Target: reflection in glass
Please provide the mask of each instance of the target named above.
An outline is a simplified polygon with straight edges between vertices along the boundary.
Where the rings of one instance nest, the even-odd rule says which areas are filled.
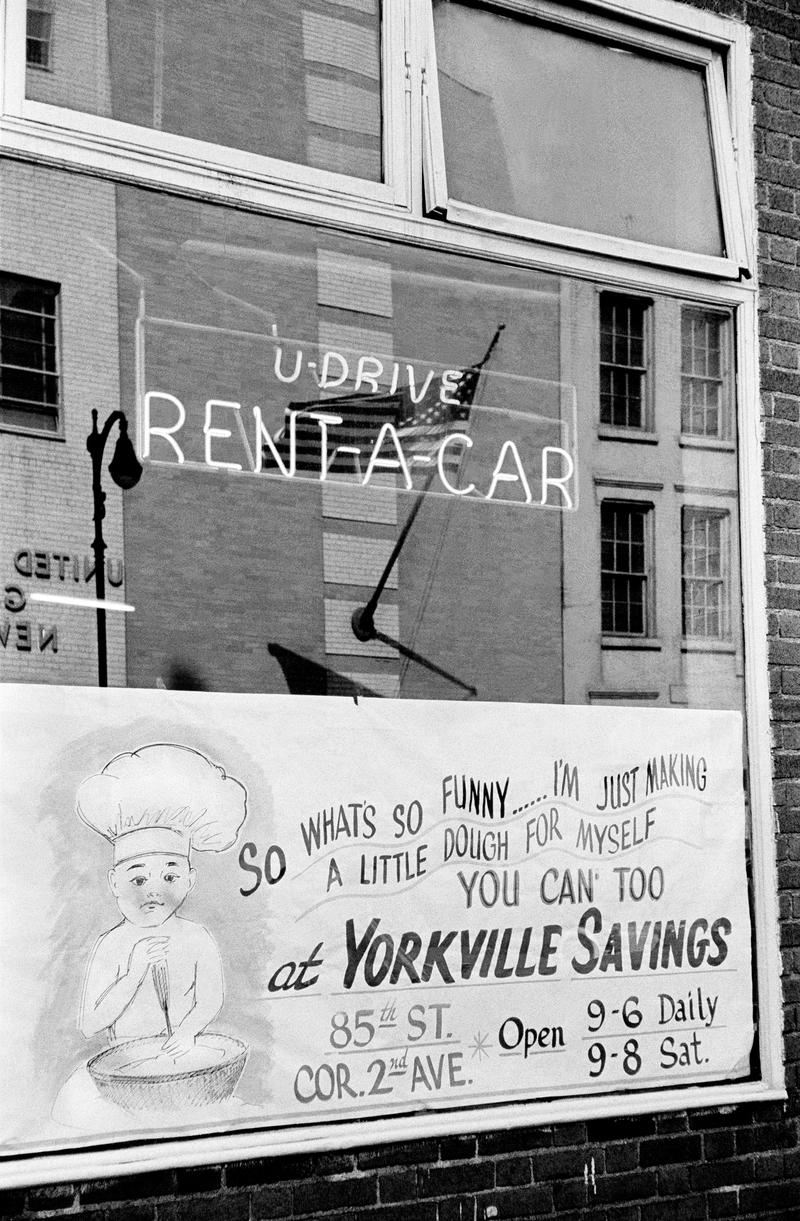
[[[207,689],[580,704],[633,700],[662,706],[741,707],[743,689],[735,434],[726,450],[691,445],[681,433],[682,311],[706,308],[668,293],[626,299],[606,285],[468,255],[412,247],[120,185],[105,256],[118,259],[119,351],[122,401],[136,406],[137,450],[146,468],[140,486],[124,505],[126,597],[137,610],[127,618],[127,675],[132,686],[170,685],[177,670],[190,673]],[[647,434],[598,427],[602,355],[628,369],[647,352],[652,416]],[[682,537],[681,514],[686,507],[709,514],[707,547],[697,519]],[[720,512],[722,577],[711,544]],[[648,342],[648,310],[659,320],[658,344]],[[60,304],[66,318],[76,308],[73,294]]]
[[[26,62],[29,67],[47,70],[51,68],[52,11],[44,10],[32,2],[28,7],[26,18]]]
[[[646,533],[647,508],[607,502],[601,508],[601,607],[603,632],[611,634],[647,635],[646,603],[647,599]]]
[[[373,181],[382,181],[380,0],[363,0],[356,6],[340,6],[333,12],[298,7],[292,0],[217,0],[213,3],[188,5],[182,0],[68,0],[52,15],[40,11],[42,0],[29,0],[27,98],[254,153]],[[57,58],[53,64],[39,62],[49,54],[51,21],[56,25]],[[30,69],[42,66],[53,67],[48,75]]]
[[[634,299],[603,293],[600,299],[600,416],[601,423],[617,426],[637,428],[644,428],[645,342],[646,303]]]
[[[55,431],[58,427],[59,382],[56,341],[56,318],[57,286],[46,282],[0,273],[0,425],[34,430]]]
[[[717,438],[724,437],[726,424],[725,413],[726,375],[724,345],[727,332],[727,318],[719,314],[696,309],[684,309],[682,315],[682,356],[681,379],[682,409],[682,431],[689,435]]]
[[[725,624],[726,596],[723,545],[723,531],[727,516],[718,512],[686,507],[683,512],[683,631],[686,636],[721,638],[726,635]]]
[[[494,211],[577,229],[710,255],[724,254],[703,71],[684,63],[522,19],[443,0],[435,0],[434,15],[449,197]]]

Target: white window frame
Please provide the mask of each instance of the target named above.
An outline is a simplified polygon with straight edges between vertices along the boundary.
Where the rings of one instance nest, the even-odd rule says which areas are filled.
[[[408,208],[363,200],[363,183],[348,179],[344,193],[300,185],[297,166],[291,165],[292,183],[223,173],[212,167],[173,162],[151,146],[151,130],[135,129],[141,141],[134,152],[85,129],[85,115],[78,114],[82,127],[63,126],[73,112],[53,108],[60,125],[54,128],[14,112],[0,128],[0,150],[36,164],[79,168],[92,174],[245,206],[254,210],[346,227],[377,239],[400,240],[432,250],[476,255],[599,283],[623,294],[667,293],[689,304],[731,311],[731,344],[737,355],[734,408],[738,425],[739,527],[744,635],[745,723],[752,815],[751,849],[755,994],[759,1006],[754,1051],[760,1072],[751,1079],[714,1082],[706,1086],[682,1086],[425,1113],[390,1118],[158,1140],[143,1144],[8,1158],[0,1168],[2,1187],[102,1177],[284,1154],[346,1148],[508,1128],[769,1102],[785,1098],[777,895],[771,773],[762,469],[758,411],[758,320],[755,284],[739,282],[739,267],[729,260],[717,260],[711,272],[683,255],[671,265],[652,258],[648,246],[622,255],[618,244],[595,250],[580,239],[570,246],[563,233],[540,244],[507,227],[497,230],[438,220],[431,206],[445,162],[434,158],[432,117],[436,119],[435,70],[431,71],[430,0],[385,0],[398,13],[410,5],[418,19],[401,50],[400,91],[403,95],[405,156],[402,161]],[[596,0],[596,7],[610,14],[633,14],[672,33],[695,33],[728,55],[728,98],[737,145],[749,264],[755,266],[751,238],[755,215],[748,34],[745,26],[665,0],[631,0]],[[24,12],[24,0],[0,0],[0,20]],[[428,216],[423,216],[420,165],[427,165]],[[24,86],[24,53],[10,94],[18,98]],[[592,498],[591,472],[579,470],[581,494]]]
[[[53,71],[53,55],[55,16],[53,5],[53,0],[35,0],[35,6],[31,11],[50,18],[49,35],[47,39],[37,39],[45,44],[47,48],[47,62],[43,64],[30,63],[27,59],[27,19],[26,23],[26,70],[29,68],[35,71],[41,71],[49,73]],[[26,9],[26,19],[28,14]]]
[[[681,307],[681,330],[685,314],[700,314],[717,318],[720,324],[720,348],[721,362],[719,420],[717,433],[686,431],[683,427],[682,391],[685,378],[691,379],[700,376],[693,373],[687,373],[683,367],[682,351],[680,372],[681,384],[681,441],[688,446],[711,448],[730,444],[731,430],[733,379],[732,371],[734,364],[731,337],[731,318],[728,312],[705,307],[696,303],[686,302]]]
[[[713,650],[715,645],[733,645],[731,629],[731,519],[730,509],[687,502],[681,505],[681,558],[680,569],[681,589],[682,643],[696,644],[701,649],[704,645]],[[683,567],[686,522],[688,513],[719,522],[720,554],[720,571],[718,577],[687,575]],[[721,587],[719,615],[720,627],[718,633],[696,634],[685,631],[686,597],[686,584],[693,581],[710,582],[716,579]]]
[[[598,387],[597,418],[598,435],[605,438],[618,439],[627,437],[637,440],[653,434],[654,329],[656,324],[653,298],[600,287],[597,294]],[[628,423],[624,424],[602,420],[602,369],[608,365],[615,368],[625,367],[601,360],[602,344],[602,301],[605,296],[621,302],[635,303],[641,306],[643,313],[643,357],[641,387],[641,422],[637,425]]]
[[[408,160],[410,107],[408,101],[410,85],[404,0],[384,0],[381,22],[381,105],[383,182],[374,182],[163,131],[68,108],[35,101],[26,97],[26,0],[0,0],[0,40],[4,48],[0,70],[0,152],[26,153],[55,164],[74,166],[121,178],[214,195],[234,201],[245,201],[249,189],[255,188],[257,198],[272,188],[283,188],[296,196],[298,191],[319,199],[337,199],[367,206],[410,207]]]
[[[425,0],[428,9],[423,69],[425,92],[423,104],[425,199],[427,213],[446,218],[449,222],[562,246],[728,278],[750,275],[753,264],[752,243],[746,242],[742,202],[739,191],[734,133],[738,116],[726,90],[725,71],[733,57],[742,53],[737,36],[731,31],[730,23],[720,23],[704,14],[687,15],[681,30],[697,39],[694,43],[673,37],[674,12],[667,23],[665,7],[657,2],[643,7],[636,2],[603,4],[602,13],[579,12],[552,0],[483,0],[484,6],[502,13],[542,19],[563,29],[609,39],[652,54],[660,54],[703,70],[708,103],[712,151],[721,215],[725,252],[724,256],[705,255],[497,212],[451,197],[447,187],[444,134],[439,96],[432,0]],[[615,19],[615,12],[641,21],[639,26]]]
[[[599,524],[600,528],[600,591],[602,641],[646,642],[656,637],[655,593],[656,572],[655,565],[655,504],[650,500],[641,500],[626,496],[621,492],[620,496],[615,495],[602,498],[600,502]],[[642,515],[644,542],[644,570],[640,573],[630,571],[623,573],[602,567],[602,536],[603,512],[607,510],[622,509],[629,513],[638,512]],[[604,576],[616,577],[621,575],[630,577],[641,576],[643,584],[643,628],[642,632],[607,630],[602,626],[602,587]]]

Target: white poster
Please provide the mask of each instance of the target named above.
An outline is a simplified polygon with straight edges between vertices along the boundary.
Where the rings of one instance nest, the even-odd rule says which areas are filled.
[[[724,1080],[748,1074],[753,1031],[740,714],[729,712],[235,695],[5,685],[0,690],[3,735],[1,891],[2,944],[0,1128],[6,1154],[86,1147],[108,1141],[261,1128]]]

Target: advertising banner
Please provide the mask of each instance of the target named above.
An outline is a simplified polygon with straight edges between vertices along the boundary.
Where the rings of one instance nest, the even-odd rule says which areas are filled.
[[[4,685],[0,690],[4,744],[0,902],[2,947],[0,1128],[6,1155],[90,1147],[115,1141],[280,1127],[726,1080],[748,1075],[753,1032],[740,714],[732,712],[244,695]]]

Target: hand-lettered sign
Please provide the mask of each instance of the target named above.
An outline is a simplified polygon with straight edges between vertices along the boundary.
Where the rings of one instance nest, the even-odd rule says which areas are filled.
[[[235,1131],[724,1080],[747,1075],[753,1035],[740,715],[728,712],[209,694],[6,685],[0,691],[6,758],[2,781],[2,1074],[0,1130],[7,1155],[71,1149],[147,1137]]]

